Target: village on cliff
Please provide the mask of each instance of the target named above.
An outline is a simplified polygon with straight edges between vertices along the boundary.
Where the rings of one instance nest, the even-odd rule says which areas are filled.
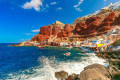
[[[112,44],[116,41],[120,40],[120,2],[113,4],[108,5],[110,6],[105,7],[100,10],[95,12],[95,13],[82,17],[77,18],[71,25],[67,24],[64,24],[58,21],[50,25],[44,26],[41,27],[40,30],[39,34],[35,35],[31,40],[22,42],[16,45],[12,45],[15,46],[36,46],[40,47],[47,46],[57,46],[70,48],[75,47],[87,47],[95,51],[115,51],[120,49],[120,46],[113,46]]]

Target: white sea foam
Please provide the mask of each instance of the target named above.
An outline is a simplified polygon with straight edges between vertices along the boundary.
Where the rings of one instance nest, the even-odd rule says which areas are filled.
[[[53,57],[49,59],[46,57],[39,57],[38,61],[41,63],[42,63],[43,66],[42,67],[38,67],[31,69],[33,70],[19,71],[22,73],[18,74],[16,73],[14,74],[9,74],[9,76],[13,79],[7,79],[10,80],[57,80],[55,77],[55,72],[61,71],[63,70],[67,72],[69,73],[67,74],[74,74],[72,73],[79,74],[84,70],[84,66],[85,67],[92,64],[97,63],[104,65],[105,60],[102,59],[97,57],[98,56],[96,56],[92,54],[86,54],[90,56],[88,57],[82,57],[79,61],[75,61],[69,62],[71,61],[63,62],[57,62],[55,58],[56,57]],[[29,74],[26,74],[24,73],[28,73]],[[29,73],[31,73],[32,71],[32,74]]]

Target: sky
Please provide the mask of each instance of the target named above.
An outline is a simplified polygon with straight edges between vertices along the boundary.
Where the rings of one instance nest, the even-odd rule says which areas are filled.
[[[55,23],[55,21],[59,21],[65,24],[72,24],[75,19],[79,17],[80,17],[93,13],[98,10],[99,10],[104,7],[109,5],[110,3],[114,3],[120,1],[118,0],[0,0],[0,43],[15,43],[27,40],[30,40],[34,35],[39,33],[39,31],[40,27],[51,24],[51,23]]]

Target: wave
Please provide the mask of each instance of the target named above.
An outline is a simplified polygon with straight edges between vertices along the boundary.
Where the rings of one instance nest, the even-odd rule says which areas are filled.
[[[21,71],[14,73],[9,74],[9,78],[8,76],[7,80],[58,80],[55,77],[55,72],[61,71],[63,70],[67,72],[68,72],[69,76],[71,74],[80,74],[80,72],[82,72],[86,66],[96,63],[104,65],[104,62],[107,62],[103,59],[99,58],[93,54],[86,54],[89,56],[85,57],[84,56],[82,57],[77,61],[60,61],[54,57],[49,57],[51,58],[45,57],[46,56],[40,57],[38,59],[39,64],[40,62],[40,66],[34,67],[30,69],[23,71]]]

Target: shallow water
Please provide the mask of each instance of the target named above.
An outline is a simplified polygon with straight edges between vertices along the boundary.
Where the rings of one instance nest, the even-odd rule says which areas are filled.
[[[97,57],[93,54],[90,54],[82,52],[80,49],[76,48],[71,49],[56,47],[47,47],[43,49],[39,49],[36,47],[14,47],[6,46],[10,44],[0,44],[0,79],[3,80],[56,80],[54,74],[56,71],[60,71],[63,70],[69,73],[70,74],[77,73],[75,74],[80,74],[81,70],[82,72],[84,68],[85,67],[89,65],[94,63],[98,63],[103,65],[105,61],[106,60],[101,59]],[[70,56],[66,56],[63,54],[68,52],[72,53],[71,54]]]

